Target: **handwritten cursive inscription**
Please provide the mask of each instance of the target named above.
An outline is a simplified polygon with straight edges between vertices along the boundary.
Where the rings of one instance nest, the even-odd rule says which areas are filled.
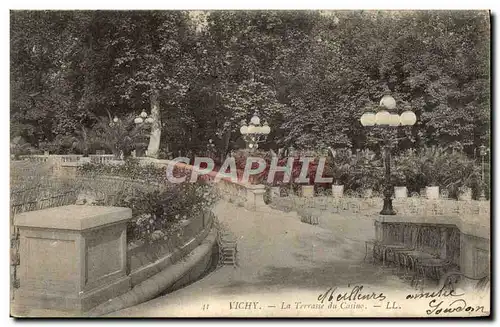
[[[447,306],[443,304],[444,300],[439,302],[435,299],[434,299],[429,302],[430,309],[426,310],[427,315],[438,315],[442,313],[465,312],[484,312],[484,306],[477,306],[473,307],[467,304],[467,302],[463,299],[459,299],[449,302]]]
[[[445,290],[443,286],[439,291],[427,292],[422,292],[414,294],[408,294],[405,299],[419,299],[428,298],[445,297],[462,296],[465,294],[457,294],[456,295],[455,290]]]
[[[336,294],[337,290],[337,287],[333,287],[329,288],[326,292],[322,293],[318,296],[318,300],[322,303],[326,300],[331,302],[332,301],[348,301],[371,300],[377,300],[382,301],[386,299],[386,297],[383,292],[379,293],[372,292],[370,293],[363,293],[364,285],[354,285],[350,291],[344,292],[340,292]]]

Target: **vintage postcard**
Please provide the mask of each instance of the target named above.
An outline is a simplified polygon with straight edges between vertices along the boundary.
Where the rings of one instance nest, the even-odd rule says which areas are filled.
[[[11,317],[401,317],[486,317],[491,315],[490,197],[491,193],[490,12],[485,10],[229,10],[198,11],[164,10],[95,11],[11,10],[10,15],[10,291]]]

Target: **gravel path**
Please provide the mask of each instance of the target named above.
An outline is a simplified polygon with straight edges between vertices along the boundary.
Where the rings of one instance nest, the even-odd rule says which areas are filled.
[[[239,299],[267,302],[262,312],[255,315],[274,316],[273,305],[279,306],[282,300],[300,297],[302,301],[317,302],[317,296],[330,287],[346,287],[362,283],[365,288],[410,290],[409,286],[386,270],[363,261],[365,250],[364,240],[373,238],[373,219],[365,216],[330,214],[323,213],[317,226],[302,223],[294,212],[288,213],[271,209],[256,212],[221,201],[214,210],[220,221],[238,238],[238,257],[239,267],[224,266],[216,270],[197,282],[177,291],[136,306],[113,313],[109,316],[149,316],[153,317],[196,316],[239,315],[237,311],[228,311],[230,302]],[[264,311],[269,306],[270,311]]]

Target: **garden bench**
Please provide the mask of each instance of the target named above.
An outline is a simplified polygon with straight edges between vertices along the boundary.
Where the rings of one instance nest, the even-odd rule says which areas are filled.
[[[481,277],[476,278],[468,276],[463,273],[459,271],[452,270],[443,275],[439,282],[439,289],[452,290],[456,290],[459,288],[468,288],[470,285],[474,291],[480,291],[489,290],[490,286],[490,276],[491,275],[487,274]]]
[[[422,292],[424,288],[426,280],[429,279],[433,280],[439,283],[442,277],[451,270],[456,268],[454,264],[448,260],[439,258],[431,257],[425,252],[422,252],[414,255],[416,264],[415,273],[412,285],[417,289],[419,285]]]

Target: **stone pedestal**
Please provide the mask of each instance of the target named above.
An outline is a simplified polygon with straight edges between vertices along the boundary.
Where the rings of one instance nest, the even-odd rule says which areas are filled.
[[[245,203],[245,207],[250,210],[257,210],[257,209],[262,207],[266,207],[266,205],[264,201],[265,187],[265,186],[261,184],[256,185],[252,185],[248,184],[250,185],[246,185],[246,196],[247,198]]]
[[[19,214],[15,218],[15,224],[20,230],[20,287],[17,293],[12,313],[19,315],[30,315],[40,309],[50,310],[78,315],[87,311],[99,304],[124,293],[130,289],[130,279],[126,274],[127,243],[126,238],[126,223],[131,217],[131,209],[115,207],[85,206],[70,205]]]

